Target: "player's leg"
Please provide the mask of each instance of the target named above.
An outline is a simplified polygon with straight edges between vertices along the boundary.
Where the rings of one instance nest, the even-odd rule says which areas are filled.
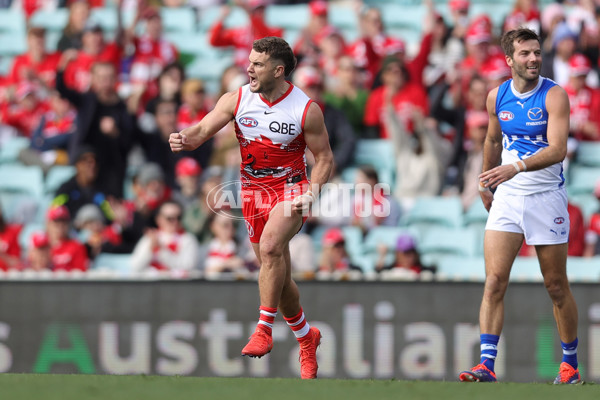
[[[553,304],[553,310],[563,351],[563,356],[559,373],[554,383],[579,383],[581,379],[578,371],[577,352],[577,336],[578,314],[576,303],[570,288],[566,272],[566,266],[568,243],[554,245],[539,245],[535,246],[546,288]]]
[[[504,312],[504,296],[508,287],[510,271],[515,258],[523,242],[523,234],[519,233],[490,230],[485,230],[484,247],[486,277],[479,315],[481,340],[481,363],[468,371],[463,371],[459,376],[460,380],[466,382],[491,382],[496,381],[494,366],[500,334],[503,326]]]
[[[280,303],[280,308],[286,322],[293,332],[300,346],[299,358],[301,369],[301,375],[302,379],[315,379],[317,376],[318,365],[316,356],[316,352],[321,340],[321,334],[318,328],[310,326],[305,316],[299,300],[299,291],[295,282],[291,277],[291,264],[289,246],[286,247],[285,256],[287,276],[282,292]]]
[[[289,241],[301,226],[302,220],[300,214],[284,215],[283,203],[278,203],[273,207],[266,222],[257,229],[255,228],[257,242],[253,242],[253,248],[260,262],[261,267],[259,273],[260,315],[255,333],[250,337],[250,341],[242,350],[242,355],[254,357],[261,357],[272,350],[272,325],[277,314],[277,310],[285,283],[289,279],[286,265],[285,252]]]

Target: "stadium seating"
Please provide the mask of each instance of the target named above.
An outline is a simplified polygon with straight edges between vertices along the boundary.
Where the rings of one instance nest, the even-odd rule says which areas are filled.
[[[437,280],[466,281],[474,281],[483,282],[485,279],[485,263],[483,257],[468,257],[453,255],[447,255],[439,259],[436,265],[437,269],[436,276]]]
[[[44,186],[44,192],[47,194],[54,194],[58,187],[69,179],[76,174],[76,170],[74,166],[62,165],[57,165],[50,168],[45,179]]]
[[[22,150],[30,146],[30,141],[28,138],[20,136],[16,136],[8,139],[0,146],[0,164],[14,163],[18,162],[18,156],[21,150]]]
[[[4,192],[25,194],[30,195],[37,199],[41,197],[43,189],[43,174],[41,168],[36,166],[25,166],[18,164],[4,164],[0,166],[0,191]]]
[[[466,211],[463,218],[465,226],[485,226],[488,216],[488,212],[485,208],[482,201],[478,198],[476,198]]]
[[[7,32],[5,33],[0,33],[0,56],[15,56],[21,54],[25,52],[27,48],[25,35],[23,34],[12,32]]]
[[[66,8],[60,8],[53,10],[39,10],[34,13],[31,17],[30,24],[33,26],[42,27],[49,31],[59,31],[63,30],[66,25],[68,21],[69,10]]]
[[[106,269],[116,271],[123,273],[127,273],[131,271],[131,254],[123,254],[103,253],[99,253],[92,264],[92,269]]]
[[[437,196],[439,197],[424,197],[418,198],[413,206],[403,218],[405,225],[416,227],[421,230],[426,229],[431,226],[443,226],[451,228],[460,228],[463,224],[463,212],[461,202],[459,196],[445,197]]]
[[[567,275],[570,282],[593,282],[597,283],[600,279],[600,256],[596,256],[591,258],[571,257],[568,257],[567,264]]]
[[[445,255],[456,255],[466,257],[473,257],[480,254],[478,250],[478,236],[476,230],[464,228],[429,227],[419,242],[418,248],[422,256],[433,262]]]
[[[571,165],[569,170],[570,178],[567,182],[567,187],[569,194],[574,195],[586,193],[592,193],[600,180],[600,167],[588,167],[577,165]]]
[[[544,281],[540,269],[539,262],[537,257],[524,257],[518,256],[515,260],[512,267],[510,277],[510,281],[530,281],[539,282]]]
[[[265,18],[268,25],[279,27],[289,30],[294,30],[298,31],[305,27],[309,18],[309,11],[306,5],[298,4],[300,5],[272,5],[267,8],[265,14]]]
[[[577,151],[576,160],[579,165],[594,167],[600,167],[600,142],[580,142]]]
[[[587,193],[571,195],[569,192],[569,202],[580,207],[584,217],[584,221],[588,221],[591,215],[596,212],[600,212],[600,201],[592,194]]]
[[[26,23],[24,14],[22,12],[16,11],[13,9],[0,9],[0,33],[13,33],[16,35],[20,35],[24,36],[26,29]]]
[[[172,31],[187,32],[192,32],[196,30],[196,16],[193,9],[188,7],[173,8],[163,7],[161,9],[161,13],[163,28],[166,32]]]

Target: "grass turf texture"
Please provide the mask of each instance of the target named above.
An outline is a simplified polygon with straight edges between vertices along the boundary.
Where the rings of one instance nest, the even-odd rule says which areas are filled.
[[[544,400],[573,398],[579,400],[600,398],[600,385],[587,383],[583,385],[553,385],[545,383],[505,383],[483,384],[429,381],[361,380],[344,380],[324,379],[312,381],[303,381],[299,379],[233,378],[211,378],[142,376],[73,375],[0,374],[0,398],[14,400],[76,400],[100,399],[107,400],[142,400],[217,399],[221,400],[264,399],[306,400],[325,399],[363,400],[370,399],[487,399],[511,399]]]

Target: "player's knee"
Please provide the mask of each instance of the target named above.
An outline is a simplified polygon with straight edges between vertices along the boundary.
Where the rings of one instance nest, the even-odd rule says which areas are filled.
[[[553,278],[545,279],[545,286],[548,293],[550,297],[554,304],[559,305],[563,302],[568,290],[565,284],[562,279]]]
[[[266,241],[261,241],[260,246],[260,256],[263,263],[268,263],[270,260],[277,259],[283,256],[283,250],[281,246],[275,241],[265,240]]]
[[[485,292],[484,294],[490,298],[497,299],[503,297],[505,292],[508,285],[508,281],[502,277],[496,274],[487,274],[485,282]]]

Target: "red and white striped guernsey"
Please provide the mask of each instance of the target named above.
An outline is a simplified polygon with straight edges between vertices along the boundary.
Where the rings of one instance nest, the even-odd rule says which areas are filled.
[[[306,180],[306,166],[305,153],[306,145],[303,132],[305,120],[309,106],[312,101],[305,93],[290,83],[289,88],[284,95],[272,103],[264,99],[260,94],[251,92],[248,84],[239,89],[238,101],[234,114],[236,136],[239,142],[242,159],[241,168],[241,179],[243,187],[248,187],[254,184],[266,185],[277,191],[284,189],[286,183],[294,183]]]

